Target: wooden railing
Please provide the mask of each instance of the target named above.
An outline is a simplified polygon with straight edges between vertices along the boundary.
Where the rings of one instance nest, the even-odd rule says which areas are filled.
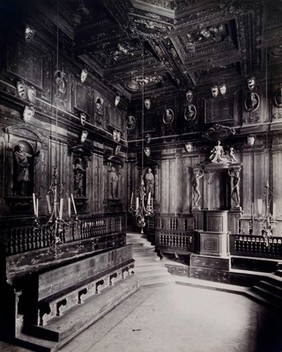
[[[155,216],[155,242],[156,248],[163,252],[170,253],[187,254],[193,251],[195,246],[194,234],[193,225],[194,221],[193,217],[189,214],[159,214]]]
[[[244,235],[230,234],[229,239],[230,237],[230,254],[233,255],[243,256],[271,258],[277,259],[282,258],[282,237],[273,237],[268,239],[268,244],[262,236],[248,235]]]
[[[68,224],[63,224],[63,229],[60,235],[60,243],[67,243],[84,240],[85,239],[95,239],[93,243],[94,249],[103,249],[117,247],[125,244],[125,220],[124,215],[118,215],[116,216],[106,216],[102,218],[93,218],[74,221]],[[7,256],[50,247],[54,240],[54,227],[48,223],[38,226],[32,223],[26,223],[16,226],[10,224],[2,227],[1,236],[1,243]]]

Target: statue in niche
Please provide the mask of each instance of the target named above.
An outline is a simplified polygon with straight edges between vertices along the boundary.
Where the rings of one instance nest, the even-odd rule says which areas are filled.
[[[215,145],[211,151],[211,156],[210,154],[209,160],[213,163],[219,163],[223,161],[223,157],[224,151],[222,145],[221,147],[221,143],[218,139],[218,144],[216,146]]]
[[[86,171],[83,167],[81,163],[81,159],[77,158],[75,161],[74,168],[74,191],[75,197],[81,197],[85,196],[84,186],[85,182]]]
[[[103,117],[104,113],[104,99],[100,97],[98,97],[95,102],[95,106],[96,120],[98,124],[102,124],[102,122],[101,118]]]
[[[147,196],[150,192],[152,197],[154,194],[154,185],[155,181],[154,179],[154,175],[151,168],[148,168],[146,173],[144,177],[145,185],[145,189]]]
[[[198,207],[200,205],[198,204],[201,197],[200,188],[200,180],[204,175],[204,173],[199,171],[200,170],[194,170],[194,175],[192,183],[193,187],[193,205],[194,207]]]
[[[110,191],[110,198],[113,199],[118,199],[118,188],[119,176],[118,176],[116,168],[113,166],[112,165],[111,170],[109,175]]]
[[[240,177],[240,173],[238,170],[234,172],[234,174],[233,176],[229,169],[229,175],[233,178],[231,194],[231,199],[232,199],[234,203],[234,207],[240,207],[240,198],[239,191]]]
[[[31,195],[32,191],[32,178],[31,180],[32,166],[33,158],[39,154],[39,150],[35,155],[33,155],[25,150],[26,146],[22,143],[19,143],[15,148],[14,154],[15,166],[15,188],[14,190],[16,194],[22,196],[26,196]]]
[[[54,75],[55,76],[56,92],[57,97],[61,98],[65,95],[67,87],[66,78],[66,73],[62,71],[58,70],[57,70]]]

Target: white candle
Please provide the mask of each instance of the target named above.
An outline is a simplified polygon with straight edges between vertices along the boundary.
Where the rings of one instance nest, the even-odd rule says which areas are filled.
[[[151,196],[151,192],[149,192],[148,196],[147,205],[150,205]]]
[[[35,193],[32,194],[33,202],[33,206],[34,214],[36,217],[36,204]]]
[[[47,207],[48,209],[49,214],[51,214],[51,207],[50,198],[48,194],[46,194]]]
[[[71,216],[71,201],[69,196],[68,198],[68,214],[70,218]]]
[[[258,216],[261,216],[262,214],[262,199],[257,199],[257,210]]]
[[[131,198],[130,205],[133,206],[133,191],[131,194]]]
[[[39,212],[39,206],[38,197],[36,200],[36,215],[38,218]]]
[[[276,218],[276,204],[277,203],[273,202],[273,210],[272,214],[274,219]]]
[[[71,199],[72,201],[75,214],[77,215],[77,211],[74,199],[73,194],[71,194]]]
[[[136,197],[136,211],[139,207],[139,197]]]
[[[153,211],[153,197],[151,197],[151,205]]]
[[[62,219],[63,211],[63,198],[60,198],[60,202],[59,217],[60,221]]]

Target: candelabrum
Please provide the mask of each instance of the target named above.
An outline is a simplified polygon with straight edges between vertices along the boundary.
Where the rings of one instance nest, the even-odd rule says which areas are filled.
[[[253,230],[254,226],[254,222],[257,221],[259,225],[259,230],[264,239],[266,246],[269,246],[269,239],[272,237],[274,228],[276,227],[276,205],[273,201],[272,208],[272,215],[270,212],[270,208],[271,194],[269,190],[269,184],[267,180],[265,187],[264,199],[265,207],[264,216],[262,215],[263,199],[258,199],[257,201],[257,205],[258,217],[255,217],[252,213],[252,222],[251,227]]]
[[[51,233],[51,238],[50,249],[56,256],[58,248],[57,245],[62,242],[62,236],[65,228],[69,227],[74,221],[77,222],[77,211],[74,199],[73,194],[70,194],[70,197],[67,198],[68,215],[64,217],[64,189],[63,184],[59,182],[58,173],[56,166],[52,177],[52,181],[48,191],[46,195],[47,207],[49,215],[47,223],[41,224],[39,220],[38,203],[38,198],[35,197],[35,193],[33,193],[33,197],[34,221],[36,229],[44,229]],[[74,216],[72,216],[72,207],[74,212]]]
[[[146,192],[143,179],[141,177],[141,183],[135,203],[135,207],[134,209],[133,192],[131,195],[131,199],[129,209],[129,213],[136,217],[137,225],[141,228],[141,232],[143,235],[144,231],[143,230],[146,225],[146,217],[152,216],[154,215],[153,204],[153,196],[152,198],[151,192],[146,193]]]

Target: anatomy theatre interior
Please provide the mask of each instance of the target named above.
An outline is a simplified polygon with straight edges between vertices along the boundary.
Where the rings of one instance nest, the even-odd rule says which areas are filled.
[[[83,352],[207,351],[212,352],[282,352],[282,17],[282,1],[275,0],[0,0],[0,341],[0,350],[4,352],[42,351]]]

